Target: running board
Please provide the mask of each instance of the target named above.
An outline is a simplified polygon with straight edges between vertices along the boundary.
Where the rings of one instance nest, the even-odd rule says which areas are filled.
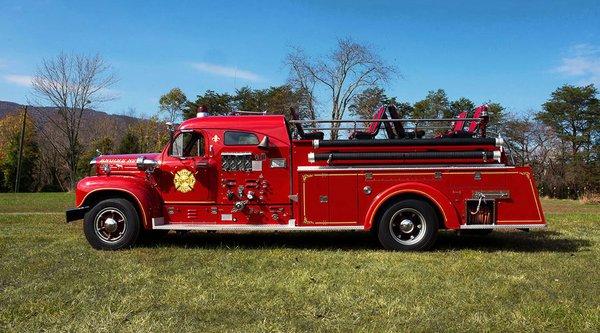
[[[274,231],[360,231],[365,230],[363,226],[295,226],[295,220],[291,219],[288,224],[282,225],[258,225],[236,224],[202,224],[176,223],[164,224],[164,218],[152,218],[152,228],[156,230],[183,230],[190,231],[194,230],[205,231],[265,231]]]
[[[533,229],[537,228],[539,229],[543,229],[547,228],[547,224],[504,224],[502,225],[461,225],[460,228],[461,230],[476,229]]]

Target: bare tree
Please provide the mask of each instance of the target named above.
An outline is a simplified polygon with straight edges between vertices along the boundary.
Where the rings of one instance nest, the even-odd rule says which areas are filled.
[[[40,132],[43,138],[56,151],[58,156],[67,165],[69,188],[73,190],[77,177],[77,166],[82,150],[82,146],[80,142],[80,132],[82,121],[86,111],[114,98],[109,93],[109,88],[116,82],[116,78],[110,66],[98,55],[90,56],[61,53],[54,58],[43,60],[32,81],[35,105],[44,105],[54,106],[54,110],[46,108],[35,108],[45,123]]]
[[[307,68],[306,63],[306,57],[302,49],[295,48],[286,58],[286,63],[290,69],[290,74],[289,83],[294,89],[300,93],[301,99],[301,104],[299,110],[301,114],[306,115],[312,120],[316,120],[316,100],[314,95],[314,91],[316,84],[316,79]]]
[[[293,75],[292,82],[304,82],[308,88],[312,82],[324,88],[331,98],[331,119],[336,120],[341,120],[355,95],[365,89],[374,87],[389,80],[391,74],[395,73],[395,68],[386,64],[378,55],[373,52],[369,46],[363,45],[346,38],[339,40],[336,49],[330,54],[316,61],[309,58],[299,49],[295,49],[287,58]],[[336,139],[338,135],[339,123],[332,123],[331,138]]]

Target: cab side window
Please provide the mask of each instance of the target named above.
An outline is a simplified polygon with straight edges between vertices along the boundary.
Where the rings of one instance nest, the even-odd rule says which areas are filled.
[[[204,140],[203,136],[199,133],[195,132],[181,132],[174,140],[169,153],[170,156],[181,157],[191,157],[204,156]]]
[[[226,131],[224,134],[224,145],[256,145],[259,143],[258,138],[254,133],[247,132],[233,131]]]

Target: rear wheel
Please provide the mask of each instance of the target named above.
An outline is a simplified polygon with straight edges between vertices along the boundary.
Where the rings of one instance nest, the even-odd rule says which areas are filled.
[[[103,250],[117,250],[133,246],[138,237],[140,226],[139,217],[135,208],[128,200],[117,198],[104,200],[95,205],[84,217],[84,233],[86,238],[93,248]]]
[[[432,206],[426,202],[419,200],[410,199],[401,201],[388,208],[383,214],[378,226],[378,238],[383,247],[390,250],[401,250],[410,251],[425,250],[431,247],[435,241],[438,229],[438,223],[436,214]]]

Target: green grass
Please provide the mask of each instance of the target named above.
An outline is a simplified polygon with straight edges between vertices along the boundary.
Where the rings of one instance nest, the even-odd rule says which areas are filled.
[[[67,207],[74,207],[75,193],[4,193],[0,193],[0,213],[42,212],[64,212]]]
[[[279,234],[220,234],[192,233],[182,237],[171,235],[158,243],[141,245],[129,251],[105,252],[92,250],[85,241],[80,223],[64,225],[62,208],[72,204],[72,196],[60,194],[0,195],[0,228],[0,331],[192,331],[575,331],[600,331],[600,207],[569,201],[544,200],[550,229],[536,232],[499,232],[486,237],[461,237],[453,233],[442,233],[434,251],[423,253],[396,253],[383,251],[368,235],[358,233],[324,234],[315,233]],[[5,214],[17,211],[59,212],[55,214]]]

